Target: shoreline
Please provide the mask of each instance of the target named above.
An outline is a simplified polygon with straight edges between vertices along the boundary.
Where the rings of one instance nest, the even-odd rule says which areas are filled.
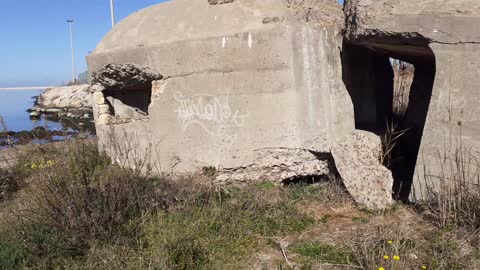
[[[91,97],[89,85],[77,85],[73,86],[57,87],[46,89],[38,95],[31,97],[34,101],[32,106],[26,110],[29,120],[36,120],[44,119],[50,122],[58,123],[58,125],[52,129],[46,126],[37,126],[28,130],[9,130],[7,125],[0,125],[0,149],[20,145],[25,145],[31,143],[46,143],[60,141],[80,135],[84,137],[95,136],[95,129],[93,121],[93,110],[91,104]]]
[[[87,83],[82,85],[77,85],[60,87],[48,88],[44,90],[41,94],[35,97],[33,106],[27,110],[31,119],[33,120],[41,118],[42,116],[77,119],[93,119],[93,111],[91,99],[90,87]]]

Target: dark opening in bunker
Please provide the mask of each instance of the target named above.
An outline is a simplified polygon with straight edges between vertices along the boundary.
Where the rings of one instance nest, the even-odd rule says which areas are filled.
[[[343,80],[350,95],[354,106],[356,128],[373,132],[381,136],[384,146],[382,161],[392,172],[395,181],[393,189],[394,198],[404,201],[408,200],[428,110],[436,71],[435,57],[426,40],[416,36],[414,40],[404,39],[391,39],[355,42],[356,43],[345,41],[342,50],[342,58]]]
[[[131,86],[127,88],[118,89],[110,90],[103,90],[107,103],[110,106],[110,110],[114,116],[118,119],[135,119],[142,118],[148,116],[148,108],[151,102],[152,89],[151,88],[151,83],[147,83],[149,84],[144,84],[135,86]]]

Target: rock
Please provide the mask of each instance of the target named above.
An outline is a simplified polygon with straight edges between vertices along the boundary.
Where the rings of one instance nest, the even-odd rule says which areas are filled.
[[[29,115],[30,119],[35,120],[35,119],[39,119],[41,115],[41,113],[35,110],[36,111],[31,111]]]
[[[391,206],[393,202],[392,196],[393,180],[392,173],[379,162],[382,149],[380,138],[374,134],[369,132],[357,130],[350,138],[339,143],[335,146],[332,152],[335,162],[336,167],[342,179],[345,186],[356,202],[361,207],[372,209],[385,209]]]
[[[336,173],[332,166],[332,159],[330,154],[321,154],[312,152],[308,150],[302,149],[273,148],[269,149],[262,149],[255,151],[255,157],[254,162],[243,167],[218,169],[214,183],[222,185],[229,184],[238,184],[250,182],[257,182],[268,181],[280,184],[293,181],[295,179],[299,179],[311,177],[327,177]]]
[[[43,113],[46,114],[57,114],[62,112],[64,110],[60,108],[46,108]]]
[[[44,91],[38,98],[38,107],[49,109],[47,108],[79,108],[91,107],[91,98],[90,89],[89,85],[76,85],[74,86],[70,86],[50,88]]]
[[[92,113],[92,99],[89,85],[75,85],[73,86],[58,87],[46,89],[41,95],[37,97],[36,105],[30,109],[31,117],[39,118],[42,114],[53,115],[60,117],[66,116],[71,117],[78,115],[88,114]]]

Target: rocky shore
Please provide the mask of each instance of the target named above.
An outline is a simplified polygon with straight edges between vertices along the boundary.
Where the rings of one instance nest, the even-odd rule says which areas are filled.
[[[45,127],[39,126],[32,129],[33,130],[10,131],[5,128],[0,127],[0,149],[15,145],[21,145],[28,144],[32,142],[42,143],[60,141],[70,138],[79,138],[89,137],[95,134],[95,130],[93,122],[93,115],[91,103],[91,94],[89,85],[80,85],[50,88],[45,90],[41,95],[37,96],[33,107],[28,110],[31,119],[37,119],[44,118],[50,121],[62,123],[62,130],[51,130]]]
[[[15,145],[23,145],[32,142],[44,143],[49,142],[59,141],[63,140],[67,138],[72,138],[80,133],[72,129],[64,130],[48,130],[43,127],[36,127],[29,131],[20,131],[16,132],[12,131],[0,131],[0,148]]]
[[[91,96],[89,89],[90,89],[88,84],[78,85],[52,88],[46,89],[42,94],[38,96],[34,105],[31,109],[28,110],[31,119],[39,119],[42,115],[55,116],[60,118],[87,119],[91,119],[92,115]]]

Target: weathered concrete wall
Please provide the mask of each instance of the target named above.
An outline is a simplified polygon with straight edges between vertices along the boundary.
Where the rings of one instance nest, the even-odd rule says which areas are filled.
[[[348,0],[345,8],[347,19],[346,39],[350,42],[386,52],[393,57],[403,59],[415,65],[416,72],[407,116],[415,133],[422,137],[416,162],[413,198],[422,198],[426,181],[434,186],[443,173],[439,155],[444,157],[443,163],[455,162],[455,151],[459,146],[459,141],[468,148],[480,149],[480,116],[479,112],[480,61],[480,32],[477,28],[480,23],[480,2],[473,0],[424,0],[380,1],[358,0]],[[434,80],[432,89],[428,90],[430,77]],[[420,91],[413,91],[415,86]],[[422,118],[426,118],[423,125]]]
[[[125,142],[134,143],[137,154],[120,160],[138,168],[132,156],[144,156],[161,172],[193,172],[212,165],[220,172],[216,182],[234,181],[241,182],[248,179],[280,181],[298,177],[336,173],[330,151],[338,149],[336,156],[341,164],[340,174],[347,174],[346,183],[356,182],[357,164],[344,155],[352,144],[369,141],[369,159],[361,169],[369,172],[381,166],[378,161],[379,141],[365,134],[355,134],[354,112],[352,101],[342,81],[342,68],[340,54],[342,46],[342,14],[335,0],[323,0],[327,5],[319,5],[319,1],[238,0],[216,2],[213,6],[206,0],[177,0],[157,5],[134,14],[117,25],[105,38],[88,58],[89,72],[93,74],[94,104],[98,136],[104,147],[114,148],[113,156],[126,149]],[[127,80],[129,87],[143,85],[145,76],[150,78],[152,94],[147,116],[124,119],[115,114],[115,106],[107,96],[110,91],[126,90],[127,86],[118,87],[116,81]],[[391,203],[391,175],[381,169],[378,175],[362,174],[363,185],[348,185],[360,205],[373,208],[383,208]],[[101,74],[113,67],[123,70],[118,74],[110,76],[115,79],[103,80]],[[369,198],[370,191],[380,185],[382,200]],[[151,70],[142,75],[130,74],[125,70],[135,70],[139,67]],[[135,138],[135,143],[125,137]],[[342,147],[334,148],[341,141]]]
[[[321,152],[328,152],[333,141],[354,130],[352,109],[348,94],[341,83],[341,68],[339,56],[339,29],[334,27],[318,31],[305,26],[278,24],[274,26],[267,25],[263,31],[242,33],[198,40],[168,43],[148,51],[149,56],[130,59],[131,55],[139,55],[134,48],[132,52],[111,53],[107,59],[93,55],[89,58],[90,71],[95,72],[95,67],[101,67],[108,63],[121,63],[130,62],[151,67],[168,78],[161,85],[161,92],[149,106],[149,119],[153,137],[158,139],[159,164],[170,164],[171,159],[181,159],[176,171],[192,171],[205,166],[236,167],[253,162],[254,149],[275,147],[300,148]],[[194,54],[184,67],[191,70],[179,70],[175,65],[179,58]]]

